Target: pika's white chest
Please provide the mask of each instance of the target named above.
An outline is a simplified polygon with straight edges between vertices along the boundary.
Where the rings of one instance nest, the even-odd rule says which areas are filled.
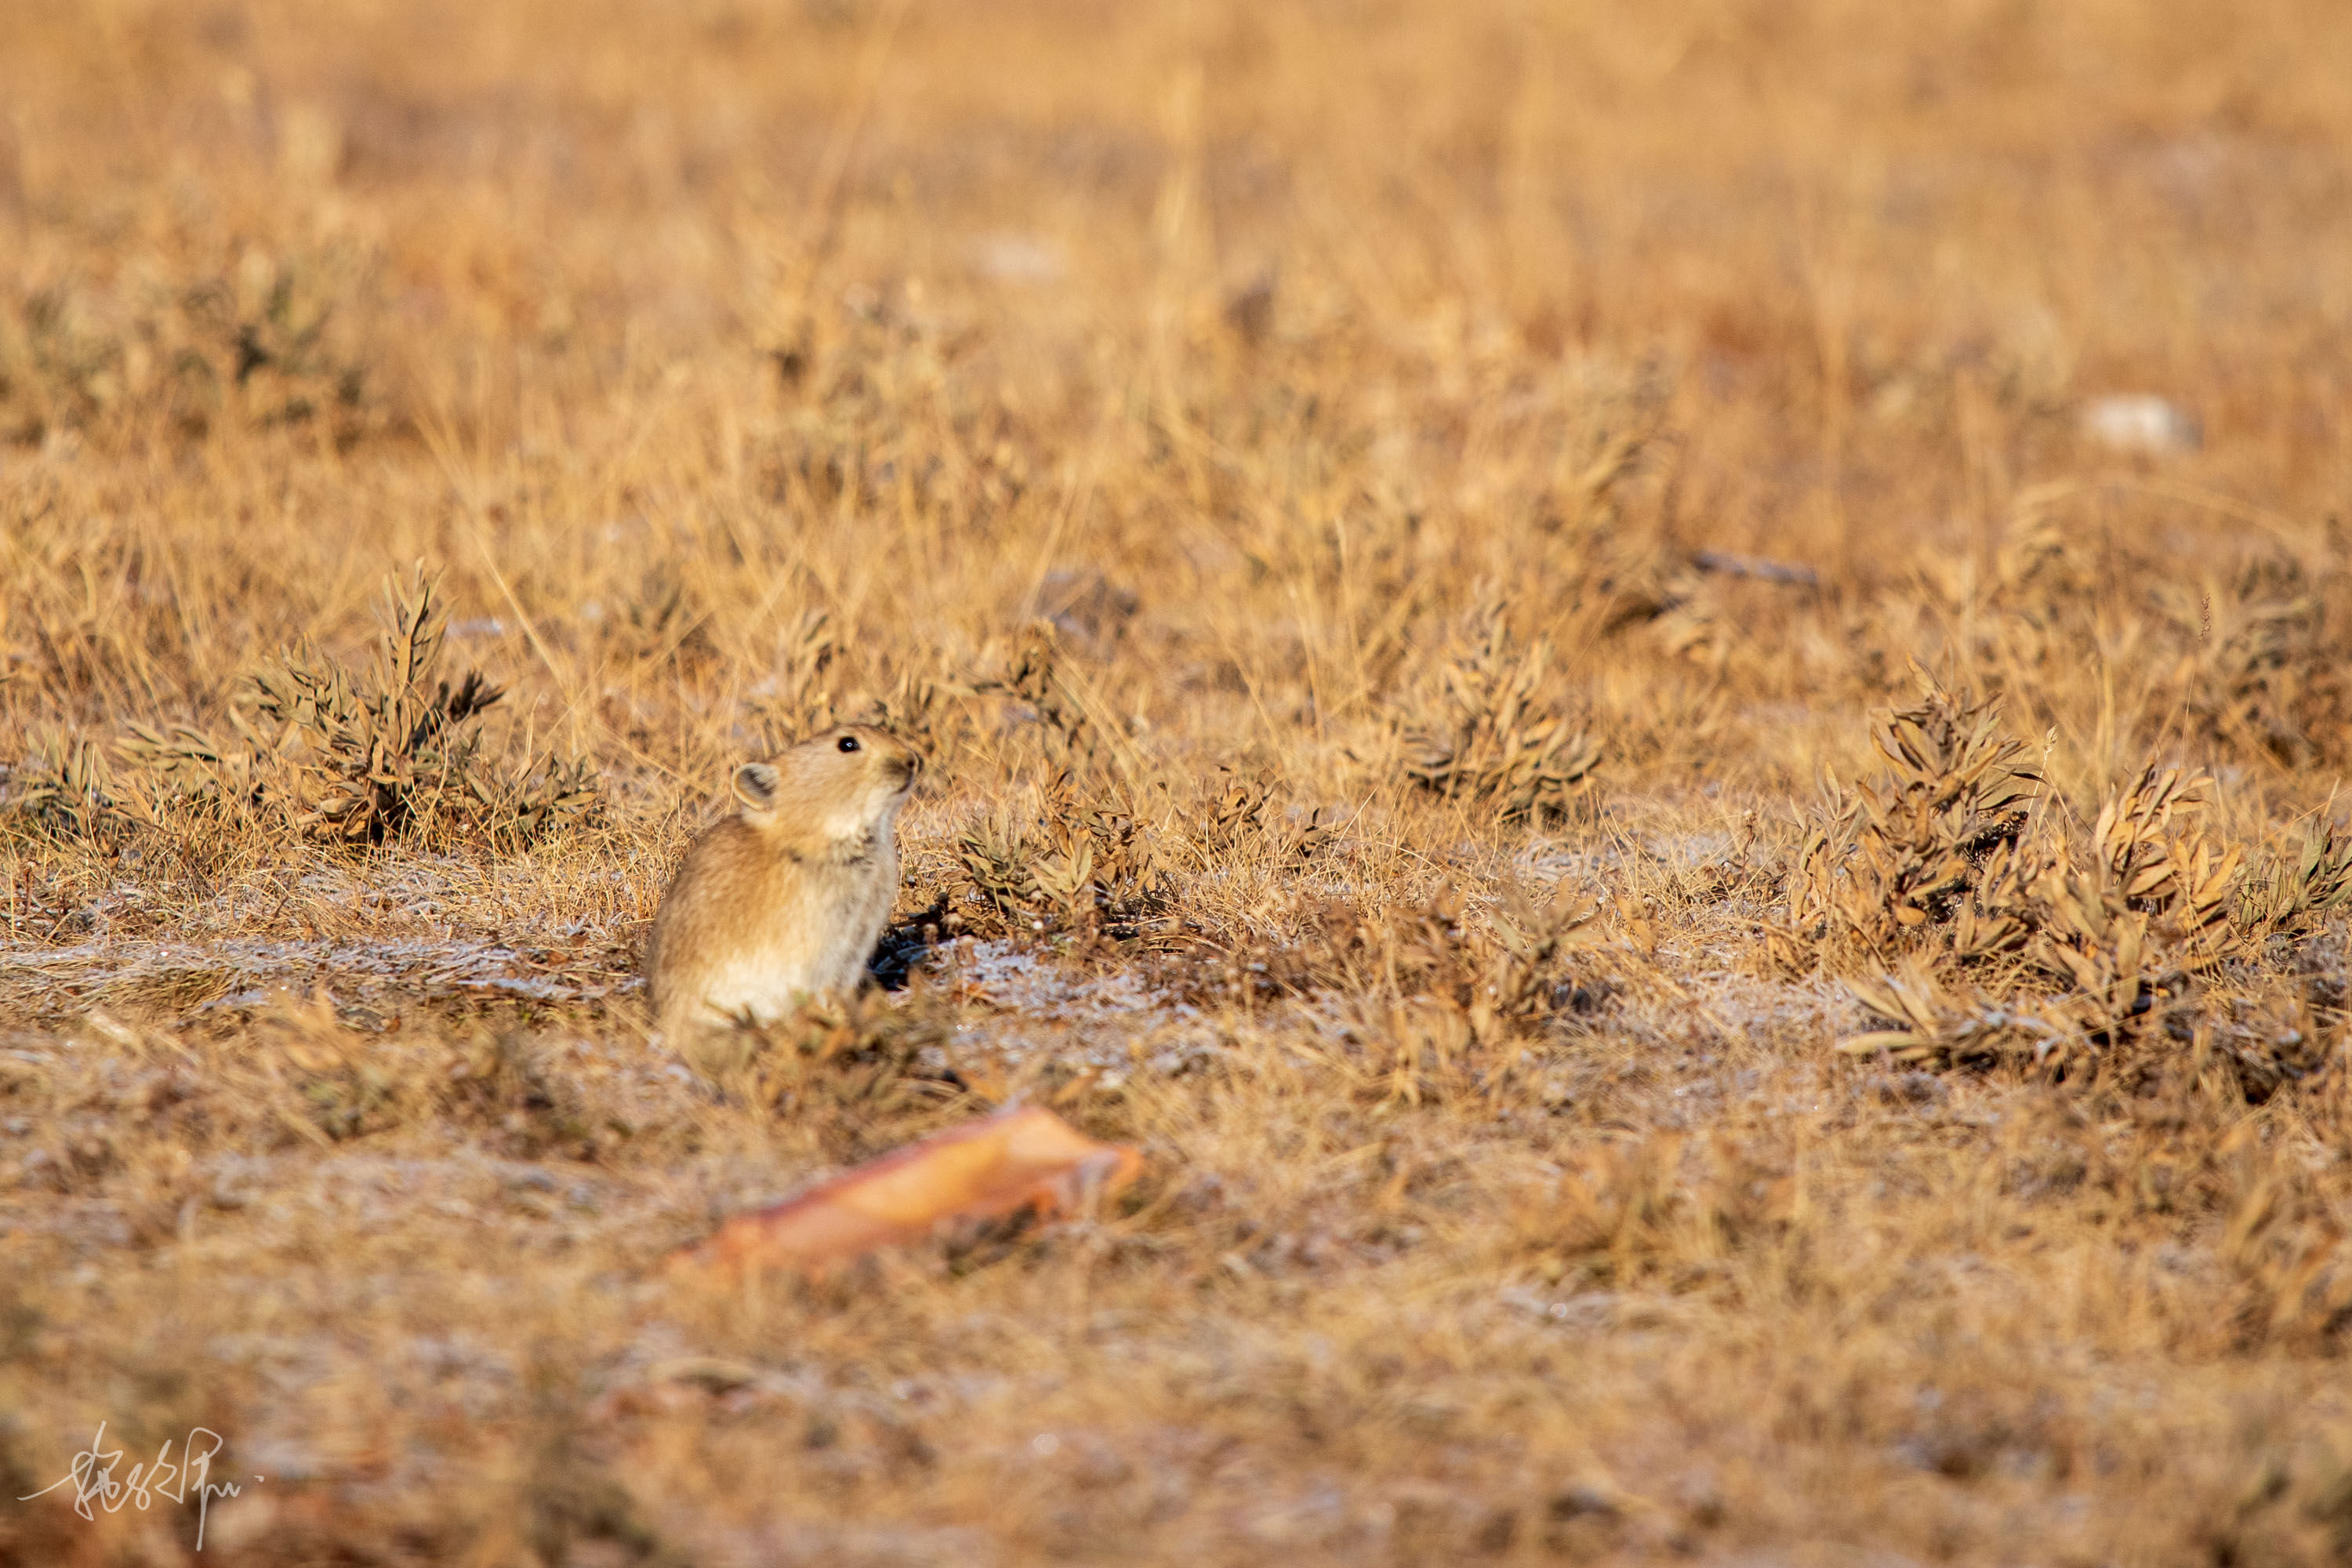
[[[817,993],[849,994],[860,984],[894,900],[898,876],[897,849],[887,841],[854,868],[857,875],[834,879],[830,886],[807,886],[749,921],[720,960],[708,967],[699,988],[707,1006],[721,1016],[749,1016],[761,1024],[783,1017]]]

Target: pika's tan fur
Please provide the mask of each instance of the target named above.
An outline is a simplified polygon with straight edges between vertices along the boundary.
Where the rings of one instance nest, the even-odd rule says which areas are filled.
[[[770,1023],[820,993],[847,994],[858,984],[894,902],[898,879],[896,819],[922,766],[919,754],[894,736],[867,725],[832,728],[764,762],[740,765],[730,781],[740,809],[708,830],[690,849],[656,916],[645,967],[662,1033],[674,1047],[709,1026],[741,1017]]]

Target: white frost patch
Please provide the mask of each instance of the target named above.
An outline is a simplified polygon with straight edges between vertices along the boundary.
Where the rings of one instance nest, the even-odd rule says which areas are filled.
[[[592,1000],[635,990],[642,983],[632,975],[601,984],[574,984],[501,942],[404,939],[335,942],[245,939],[211,942],[153,941],[136,943],[93,942],[65,949],[0,949],[0,975],[37,975],[47,983],[79,992],[127,982],[166,982],[175,976],[216,978],[225,994],[211,1005],[250,1006],[260,1003],[269,989],[352,981],[397,981],[430,994],[484,993],[544,1002]]]
[[[2095,399],[2084,406],[2081,420],[2083,431],[2089,438],[2112,449],[2149,453],[2167,453],[2194,450],[2201,444],[2201,426],[2193,416],[2160,396],[2140,394],[2111,395]]]
[[[1040,1056],[1116,1073],[1139,1069],[1174,1076],[1223,1049],[1223,1037],[1195,1006],[1156,990],[1135,973],[1074,973],[1010,942],[963,938],[943,949],[934,961],[944,968],[958,989],[1004,1010],[996,1016],[958,1027],[957,1051],[981,1050],[1018,1064]]]
[[[1037,285],[1059,281],[1067,269],[1059,247],[1031,236],[1010,232],[999,232],[982,237],[971,245],[971,255],[977,269],[984,276],[1004,282]]]

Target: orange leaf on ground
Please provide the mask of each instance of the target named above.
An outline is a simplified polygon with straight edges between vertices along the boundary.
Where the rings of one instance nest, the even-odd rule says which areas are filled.
[[[1141,1155],[1133,1148],[1089,1140],[1043,1107],[1013,1107],[898,1150],[775,1205],[730,1219],[708,1240],[671,1254],[669,1267],[759,1267],[814,1268],[855,1258],[884,1246],[928,1236],[945,1222],[994,1218],[1033,1208],[1042,1215],[1074,1212],[1124,1187],[1141,1168]]]

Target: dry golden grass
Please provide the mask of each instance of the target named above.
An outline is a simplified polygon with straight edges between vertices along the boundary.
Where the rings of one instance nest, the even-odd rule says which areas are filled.
[[[0,1500],[0,1563],[835,1563],[1692,1559],[1729,1563],[2329,1563],[2352,1553],[2352,1092],[2346,1064],[2352,661],[2352,12],[2336,3],[1557,5],[442,0],[13,0],[0,41],[0,1493],[58,1479],[100,1423],[133,1457],[208,1426],[243,1494],[196,1509]],[[689,1072],[649,1037],[634,950],[726,766],[837,714],[881,718],[929,752],[890,963],[907,981]],[[1018,1096],[1148,1152],[1147,1174],[1098,1221],[915,1247],[819,1282],[700,1290],[653,1267],[727,1215]],[[2084,423],[2101,397],[2164,397],[2138,450]]]

